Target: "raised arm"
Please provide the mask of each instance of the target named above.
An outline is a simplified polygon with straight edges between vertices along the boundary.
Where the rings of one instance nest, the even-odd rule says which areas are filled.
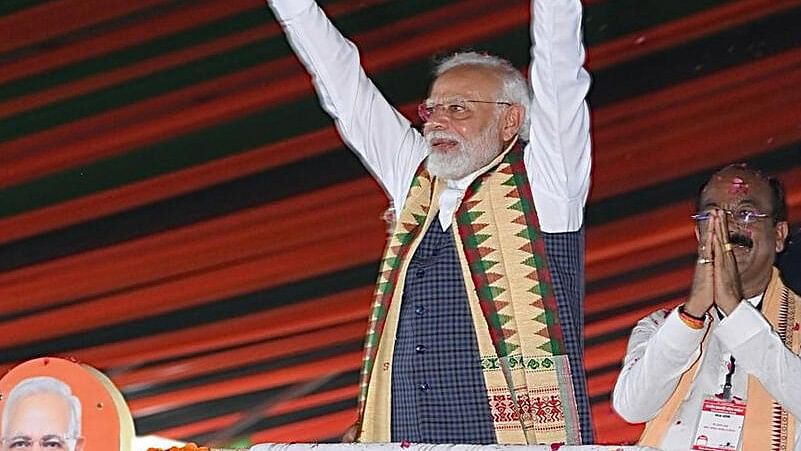
[[[674,391],[682,375],[700,355],[700,345],[706,329],[696,330],[690,329],[679,319],[676,310],[667,315],[664,311],[658,311],[639,321],[631,334],[625,359],[613,391],[612,402],[614,410],[628,422],[639,423],[648,421],[655,417]]]
[[[530,108],[530,143],[526,151],[526,164],[542,229],[551,233],[576,231],[582,226],[584,205],[589,191],[591,159],[590,124],[588,105],[585,100],[590,84],[590,76],[583,66],[585,54],[582,39],[581,21],[582,9],[580,0],[532,0],[532,63],[529,74],[533,90],[532,104]]]
[[[398,207],[402,203],[415,171],[427,152],[427,147],[421,135],[411,127],[410,122],[391,106],[365,74],[360,64],[358,49],[338,31],[313,0],[268,0],[269,5],[279,20],[294,50],[311,75],[323,107],[334,119],[341,136],[351,149],[357,153],[388,193]]]

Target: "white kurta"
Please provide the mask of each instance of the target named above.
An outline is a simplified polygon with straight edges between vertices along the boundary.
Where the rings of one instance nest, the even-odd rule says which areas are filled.
[[[576,231],[581,227],[590,181],[591,154],[589,111],[585,99],[590,83],[590,77],[583,67],[584,51],[580,36],[581,6],[578,0],[535,1],[533,33],[532,68],[530,75],[534,93],[531,111],[530,143],[525,149],[524,158],[542,231],[554,233]],[[269,0],[269,4],[280,21],[296,53],[310,72],[324,108],[335,119],[338,130],[351,149],[357,153],[385,189],[398,211],[402,209],[413,176],[428,152],[427,142],[405,117],[389,104],[362,70],[357,48],[336,29],[313,0]],[[453,213],[475,174],[461,180],[451,181],[440,199],[440,221],[444,229],[451,224]]]
[[[769,393],[795,416],[797,425],[794,450],[801,451],[801,428],[797,421],[801,416],[801,358],[786,347],[766,319],[754,306],[762,297],[758,296],[741,303],[727,318],[712,321],[707,349],[701,352],[701,345],[706,329],[693,330],[682,322],[675,309],[671,312],[658,311],[639,321],[632,332],[623,366],[613,393],[613,407],[623,418],[632,423],[645,422],[654,418],[673,393],[681,377],[700,356],[703,360],[686,399],[679,409],[660,446],[666,450],[688,450],[695,433],[704,397],[722,392],[731,357],[735,356],[735,371],[732,376],[732,395],[747,401],[747,375],[754,375]]]

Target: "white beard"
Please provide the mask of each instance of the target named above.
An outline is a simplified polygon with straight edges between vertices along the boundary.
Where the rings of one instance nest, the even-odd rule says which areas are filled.
[[[490,126],[483,130],[479,136],[472,140],[468,141],[454,133],[445,131],[430,131],[424,135],[429,145],[429,154],[425,164],[427,169],[433,176],[451,180],[458,180],[476,171],[490,162],[502,151],[502,143],[497,141],[499,133],[499,121],[492,121]],[[434,139],[446,139],[458,142],[458,150],[451,152],[439,152],[430,145]]]

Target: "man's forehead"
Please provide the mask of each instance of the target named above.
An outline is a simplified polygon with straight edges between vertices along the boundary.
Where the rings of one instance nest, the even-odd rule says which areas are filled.
[[[771,201],[770,187],[765,179],[747,171],[739,170],[730,170],[713,175],[703,192],[701,197],[703,205],[714,205],[723,206],[733,203],[751,203],[759,205],[769,205]]]
[[[70,407],[68,402],[59,395],[51,393],[39,393],[24,398],[18,401],[13,407],[9,416],[9,428],[28,426],[32,424],[43,423],[53,426],[57,425],[64,426],[66,425],[70,415]]]
[[[430,94],[431,97],[447,96],[450,97],[467,97],[480,95],[491,96],[495,96],[501,86],[499,74],[491,69],[477,66],[461,66],[448,70],[435,79],[431,87]]]

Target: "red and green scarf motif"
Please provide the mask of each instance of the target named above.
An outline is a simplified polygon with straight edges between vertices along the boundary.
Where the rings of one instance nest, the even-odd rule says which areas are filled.
[[[523,160],[522,148],[518,145],[514,150],[509,152],[503,160],[504,166],[499,170],[509,178],[503,184],[509,187],[508,197],[516,200],[511,208],[521,213],[517,219],[521,225],[519,236],[525,239],[524,250],[529,255],[525,261],[518,263],[531,268],[530,276],[539,283],[531,289],[533,293],[539,295],[544,311],[540,320],[547,325],[547,329],[550,340],[547,344],[552,354],[564,354],[563,334],[559,322],[557,303],[552,290],[552,280],[545,256],[546,252]],[[465,192],[464,201],[457,211],[457,223],[473,281],[484,316],[487,321],[492,341],[499,355],[506,356],[513,354],[519,346],[506,339],[509,333],[503,326],[509,322],[510,318],[498,312],[506,305],[498,299],[499,291],[504,289],[494,285],[498,272],[493,270],[500,262],[485,258],[489,252],[481,245],[489,237],[481,232],[487,227],[477,220],[483,213],[471,209],[477,202],[471,200],[480,188],[484,179],[489,178],[487,173],[474,182]]]
[[[557,443],[580,444],[581,440],[570,366],[564,351],[563,337],[546,258],[545,248],[523,160],[523,150],[519,143],[497,157],[466,191],[462,202],[455,213],[454,240],[460,255],[471,312],[474,321],[489,405],[499,443]],[[438,213],[436,206],[444,185],[421,169],[416,176],[387,248],[380,273],[366,341],[360,389],[360,441],[383,442],[390,440],[389,423],[392,354],[406,269],[424,233]]]

